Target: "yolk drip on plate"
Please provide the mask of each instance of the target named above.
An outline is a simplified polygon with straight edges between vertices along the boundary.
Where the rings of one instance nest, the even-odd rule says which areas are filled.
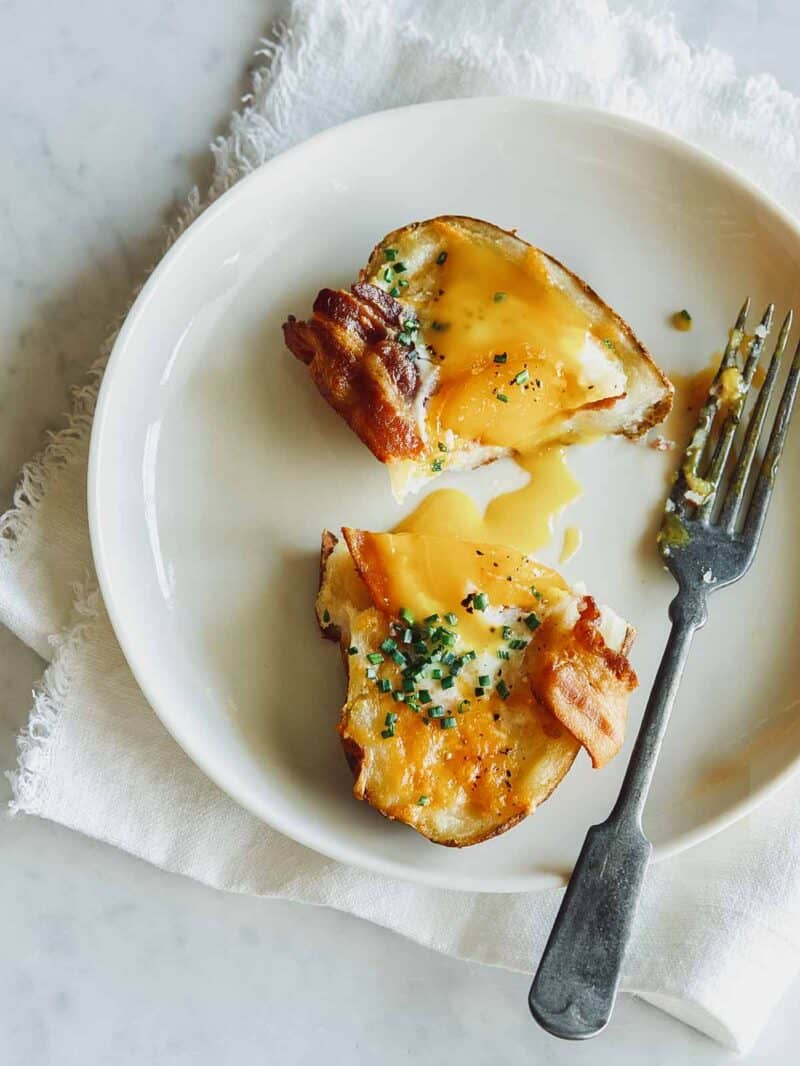
[[[452,489],[436,490],[423,499],[417,508],[397,525],[396,532],[414,532],[508,545],[528,554],[545,546],[550,541],[554,517],[582,493],[581,486],[567,465],[564,447],[548,447],[540,451],[532,451],[517,458],[517,462],[529,475],[528,484],[517,490],[501,494],[490,501],[484,513],[467,493]]]
[[[563,545],[559,560],[561,563],[565,563],[575,555],[580,549],[582,542],[582,533],[579,527],[575,526],[568,526],[564,533]]]
[[[425,470],[445,471],[463,446],[486,450],[487,459],[509,451],[529,477],[528,485],[493,499],[483,514],[469,496],[451,489],[432,493],[396,529],[480,540],[514,546],[525,553],[538,550],[550,540],[554,516],[579,495],[581,488],[567,467],[560,441],[577,439],[568,422],[580,408],[612,402],[626,390],[626,377],[616,349],[622,340],[612,314],[593,319],[581,302],[553,281],[545,258],[534,247],[515,260],[490,243],[474,241],[446,221],[437,221],[439,241],[444,250],[436,273],[436,288],[410,286],[406,297],[420,320],[426,362],[436,377],[422,413],[430,452],[423,462]],[[398,485],[411,472],[398,470]]]

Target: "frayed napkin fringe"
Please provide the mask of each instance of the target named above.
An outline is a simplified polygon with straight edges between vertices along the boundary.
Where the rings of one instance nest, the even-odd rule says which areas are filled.
[[[43,791],[47,786],[47,774],[53,742],[57,732],[60,713],[67,701],[73,669],[72,662],[86,639],[87,628],[98,619],[101,607],[100,593],[93,581],[87,577],[86,586],[74,588],[74,602],[73,615],[69,626],[61,636],[52,638],[54,656],[33,693],[34,703],[26,726],[17,736],[17,770],[5,772],[12,789],[12,798],[8,804],[11,814],[21,813],[36,814],[42,809]],[[76,398],[76,403],[86,403],[86,397]],[[91,386],[87,386],[78,392],[91,392]],[[91,417],[82,413],[74,418]],[[36,505],[25,503],[26,508]],[[45,461],[46,449],[41,461]],[[75,432],[82,431],[79,425]]]
[[[102,353],[88,370],[86,383],[73,389],[71,393],[72,409],[65,429],[47,432],[45,446],[41,452],[24,464],[13,496],[12,507],[0,517],[0,559],[8,558],[22,539],[52,482],[57,478],[60,469],[85,453],[85,446],[91,430],[96,401],[103,370],[117,330],[103,347]]]
[[[295,36],[285,24],[279,23],[269,38],[261,40],[254,57],[267,60],[251,74],[251,90],[242,98],[243,110],[233,114],[229,135],[213,142],[214,173],[207,195],[203,199],[197,186],[191,190],[176,222],[165,230],[165,238],[158,260],[204,210],[244,175],[256,169],[281,148],[290,130],[292,101],[309,68],[308,47],[305,40],[294,45],[291,68],[284,69],[286,46]],[[30,526],[47,491],[58,478],[60,470],[86,453],[98,394],[104,370],[124,319],[125,314],[110,333],[98,357],[88,370],[85,383],[71,390],[71,410],[64,428],[46,433],[46,446],[22,467],[10,509],[0,516],[0,560],[10,557]],[[268,123],[259,112],[265,107],[267,95],[276,120]],[[129,307],[134,303],[141,289],[141,283],[133,292]],[[35,705],[29,729],[33,727],[37,712]]]

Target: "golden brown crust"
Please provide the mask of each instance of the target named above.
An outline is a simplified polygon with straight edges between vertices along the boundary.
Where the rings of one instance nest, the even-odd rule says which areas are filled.
[[[583,279],[554,257],[544,253],[554,263],[572,278],[573,282],[581,288],[588,297],[601,305],[610,316],[617,328],[626,338],[632,346],[636,347],[642,360],[658,379],[663,391],[661,395],[640,420],[633,424],[621,428],[620,432],[630,439],[638,439],[654,426],[664,421],[670,412],[674,397],[674,387],[655,361],[646,346],[641,342],[627,322],[597,294],[595,290]]]
[[[595,768],[601,768],[617,753],[624,739],[628,695],[638,686],[638,679],[625,654],[633,638],[630,628],[619,652],[608,649],[599,628],[600,613],[592,597],[584,597],[570,641],[564,641],[552,621],[546,620],[528,650],[528,670],[532,694],[580,741],[590,755]]]
[[[423,453],[424,445],[417,426],[413,403],[418,386],[419,374],[415,363],[409,357],[409,348],[396,339],[402,328],[403,307],[376,286],[359,282],[349,291],[324,289],[318,294],[310,321],[302,322],[291,316],[283,326],[285,342],[294,355],[307,366],[319,391],[382,462],[403,458],[413,459]]]

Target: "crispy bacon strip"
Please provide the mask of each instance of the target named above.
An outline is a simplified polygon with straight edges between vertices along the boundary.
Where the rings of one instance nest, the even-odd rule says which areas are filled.
[[[323,396],[381,461],[419,457],[425,450],[412,405],[421,380],[416,365],[408,356],[408,350],[394,338],[401,329],[403,307],[388,294],[368,283],[356,283],[350,291],[322,289],[315,300],[311,320],[303,322],[290,315],[283,327],[285,342],[294,355],[309,367],[312,378]]]
[[[625,654],[632,639],[631,630],[621,651],[615,652],[608,648],[599,629],[600,612],[594,600],[587,596],[581,602],[578,620],[572,629],[566,629],[554,618],[546,619],[528,648],[526,663],[532,694],[545,707],[579,740],[591,757],[595,768],[601,768],[619,751],[624,738],[628,696],[638,685],[638,680]]]

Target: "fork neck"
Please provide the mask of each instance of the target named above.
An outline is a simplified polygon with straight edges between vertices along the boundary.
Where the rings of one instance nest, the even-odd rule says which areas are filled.
[[[633,825],[641,833],[641,818],[661,745],[694,634],[707,620],[706,590],[681,587],[668,608],[672,626],[644,714],[617,802],[608,820],[619,825]]]
[[[677,594],[669,606],[669,617],[673,625],[673,629],[680,630],[685,630],[692,634],[705,625],[708,619],[707,598],[706,590],[681,586]]]

